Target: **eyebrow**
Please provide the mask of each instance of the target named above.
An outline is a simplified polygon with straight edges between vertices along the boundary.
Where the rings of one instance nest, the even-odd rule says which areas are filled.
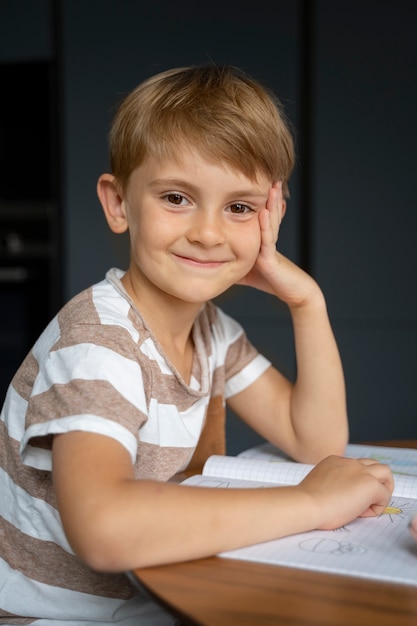
[[[150,187],[169,186],[174,188],[176,187],[190,190],[192,192],[198,192],[198,187],[192,183],[188,181],[182,179],[172,178],[161,178],[159,179],[155,179],[150,182]],[[232,191],[229,195],[233,197],[237,196],[241,196],[255,198],[264,198],[268,196],[268,192],[264,193],[260,190],[254,190],[246,188],[238,189]]]

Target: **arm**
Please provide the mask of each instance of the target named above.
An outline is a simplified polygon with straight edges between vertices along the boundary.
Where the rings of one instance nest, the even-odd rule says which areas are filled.
[[[258,489],[221,489],[183,486],[172,483],[135,480],[129,454],[117,441],[104,436],[79,431],[55,436],[53,446],[53,477],[59,512],[68,539],[75,552],[92,568],[103,571],[125,571],[136,568],[209,556],[222,551],[316,528],[336,528],[361,515],[379,514],[389,501],[393,484],[389,468],[373,461],[362,461],[331,457],[319,464],[299,486]]]
[[[348,429],[343,371],[337,347],[328,317],[324,296],[316,282],[301,269],[277,251],[275,246],[281,221],[285,208],[281,192],[281,187],[278,183],[271,189],[266,208],[260,213],[261,247],[256,265],[241,283],[272,293],[287,304],[292,318],[294,332],[297,368],[297,377],[294,386],[272,368],[250,387],[229,400],[230,407],[263,436],[280,447],[297,460],[314,463],[331,453],[342,454],[348,439]]]

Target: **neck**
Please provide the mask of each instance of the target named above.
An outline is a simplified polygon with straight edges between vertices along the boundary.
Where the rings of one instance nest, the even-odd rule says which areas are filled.
[[[149,289],[145,286],[135,287],[128,270],[122,279],[122,284],[145,320],[147,324],[164,349],[168,352],[174,349],[180,354],[185,352],[189,346],[192,327],[202,307],[202,303],[191,303],[182,301],[156,289]]]

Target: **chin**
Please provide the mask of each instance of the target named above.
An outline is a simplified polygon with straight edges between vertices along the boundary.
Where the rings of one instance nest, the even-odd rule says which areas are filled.
[[[210,285],[210,280],[208,285],[195,284],[191,281],[184,289],[179,289],[171,288],[168,292],[172,296],[189,303],[201,304],[209,301],[219,296],[229,289],[235,282],[219,285],[217,287]]]

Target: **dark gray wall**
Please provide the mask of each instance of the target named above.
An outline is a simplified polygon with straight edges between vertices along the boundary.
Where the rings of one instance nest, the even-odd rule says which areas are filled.
[[[417,404],[414,386],[417,313],[415,282],[417,265],[414,239],[416,234],[415,183],[417,124],[416,120],[417,6],[413,1],[399,0],[394,4],[386,0],[312,1],[283,0],[252,2],[211,2],[207,6],[194,2],[110,0],[56,0],[58,51],[62,97],[63,201],[65,292],[67,298],[103,276],[108,266],[126,264],[125,242],[110,235],[94,192],[98,175],[108,168],[106,136],[114,108],[120,97],[149,75],[170,67],[214,61],[237,64],[276,90],[307,149],[291,183],[292,196],[280,239],[281,250],[297,262],[306,261],[325,291],[346,374],[352,440],[416,437]],[[265,295],[238,289],[222,297],[221,304],[244,324],[252,340],[288,374],[294,375],[291,327],[284,307]],[[39,55],[50,55],[51,45],[46,28],[49,18],[41,19],[50,6],[47,0],[4,0],[0,5],[0,56],[27,56],[31,40]],[[230,454],[259,441],[230,415],[228,433]],[[309,14],[309,23],[301,28],[303,15]],[[310,86],[307,100],[304,87]]]
[[[13,62],[32,60],[49,60],[53,56],[51,6],[50,0],[0,0],[0,62]]]
[[[345,3],[321,0],[318,4],[315,55],[314,129],[313,270],[325,291],[345,367],[352,437],[358,439],[415,437],[417,433],[417,404],[415,391],[417,332],[417,259],[415,238],[417,233],[416,166],[417,125],[416,120],[417,85],[417,4],[410,1],[351,0]]]

